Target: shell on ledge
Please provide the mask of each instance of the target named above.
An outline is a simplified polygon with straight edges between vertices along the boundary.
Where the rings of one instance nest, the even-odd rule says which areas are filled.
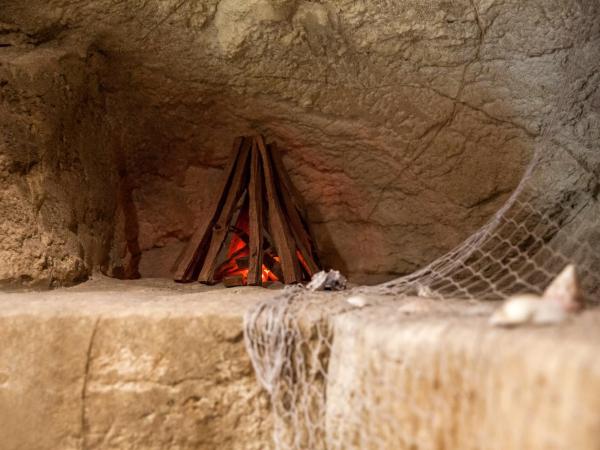
[[[579,311],[585,306],[574,266],[569,264],[552,282],[546,289],[542,296],[530,294],[520,294],[511,297],[504,302],[499,309],[494,312],[490,319],[491,324],[497,326],[516,326],[524,324],[554,324],[562,322],[568,318],[569,314]]]

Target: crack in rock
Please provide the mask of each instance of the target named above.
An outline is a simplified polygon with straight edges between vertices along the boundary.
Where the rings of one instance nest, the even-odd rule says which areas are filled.
[[[87,450],[87,430],[88,426],[86,402],[87,400],[87,391],[91,366],[92,360],[92,351],[101,318],[97,318],[94,323],[87,348],[86,357],[86,362],[84,368],[83,380],[81,394],[81,426],[80,430],[81,448],[83,450]]]

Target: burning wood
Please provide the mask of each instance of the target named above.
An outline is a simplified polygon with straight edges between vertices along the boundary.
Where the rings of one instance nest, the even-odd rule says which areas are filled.
[[[293,283],[310,280],[313,274],[320,270],[315,245],[303,213],[302,203],[297,195],[273,144],[266,145],[262,136],[236,138],[233,151],[225,172],[225,178],[205,216],[175,264],[174,279],[180,282],[199,281],[210,285],[221,281],[228,287],[243,285],[261,285],[274,281]]]

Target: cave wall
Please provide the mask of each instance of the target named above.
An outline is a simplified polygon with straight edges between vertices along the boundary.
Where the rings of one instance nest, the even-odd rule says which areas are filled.
[[[90,125],[66,143],[38,139],[36,149],[55,155],[48,162],[73,153],[79,144],[93,157],[94,177],[112,182],[92,187],[82,210],[98,207],[97,229],[89,235],[102,244],[92,258],[86,242],[77,251],[68,244],[54,246],[68,256],[79,255],[83,274],[98,267],[115,276],[135,276],[137,261],[143,276],[164,276],[203,210],[220,175],[234,135],[259,132],[278,142],[291,177],[306,201],[325,264],[345,270],[356,282],[372,282],[412,271],[458,244],[497,210],[517,184],[547,120],[560,104],[596,110],[597,95],[586,95],[596,81],[593,63],[597,50],[599,6],[593,1],[501,1],[497,0],[421,1],[298,1],[286,0],[156,1],[3,1],[0,17],[4,27],[0,57],[11,62],[10,51],[30,59],[49,51],[72,53],[87,75],[78,83],[85,98],[94,97],[97,103],[80,112],[85,102],[73,96],[66,111],[45,111],[47,101],[35,106],[55,135],[66,116],[85,117]],[[23,211],[8,224],[29,220],[26,230],[40,226],[41,219]],[[6,180],[7,189],[13,189],[27,177],[19,173]],[[15,261],[25,260],[16,245],[4,251]],[[574,78],[567,69],[574,57],[583,65]],[[594,115],[581,134],[588,135],[597,123]],[[63,192],[84,180],[61,184]],[[3,107],[12,113],[15,107],[3,99]],[[0,277],[16,278],[23,268]],[[24,137],[7,145],[17,149]],[[73,198],[60,203],[71,209]],[[89,64],[89,54],[94,54],[97,64]],[[28,207],[34,203],[27,198],[21,203]],[[86,241],[76,233],[73,242]],[[581,126],[575,118],[567,126]]]
[[[17,285],[31,285],[42,288],[76,283],[86,279],[91,269],[107,263],[107,251],[112,241],[115,196],[113,188],[116,173],[113,166],[112,157],[106,153],[103,143],[109,133],[102,120],[104,107],[95,70],[98,63],[93,53],[77,54],[57,48],[42,48],[34,50],[33,38],[18,34],[5,33],[1,38],[12,38],[21,42],[21,49],[3,48],[0,57],[0,284]]]

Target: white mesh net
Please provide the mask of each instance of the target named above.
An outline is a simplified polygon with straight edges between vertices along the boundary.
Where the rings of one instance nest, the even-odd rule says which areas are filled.
[[[326,300],[300,287],[289,287],[280,295],[247,313],[245,328],[246,344],[259,380],[270,393],[275,423],[274,438],[277,449],[422,448],[423,440],[436,440],[436,433],[423,434],[409,424],[408,409],[412,417],[422,416],[431,422],[430,430],[456,412],[452,402],[436,403],[435,398],[407,405],[381,397],[381,390],[369,387],[384,385],[394,387],[398,381],[398,372],[389,373],[377,366],[379,361],[391,356],[384,342],[373,349],[369,360],[357,364],[347,361],[348,366],[363,368],[364,373],[354,374],[353,379],[372,377],[370,382],[361,384],[360,392],[340,379],[333,388],[329,377],[340,368],[331,366],[336,318],[354,309],[345,300],[352,294],[368,295],[369,303],[355,322],[357,328],[348,332],[359,332],[361,320],[368,321],[371,310],[393,308],[412,296],[440,299],[495,300],[520,292],[540,293],[567,264],[575,263],[587,303],[596,303],[600,286],[600,231],[596,225],[600,217],[597,196],[598,187],[594,151],[584,145],[573,149],[576,139],[566,139],[556,130],[565,130],[564,124],[573,120],[572,113],[565,107],[563,98],[538,141],[539,145],[520,184],[505,204],[491,220],[461,245],[415,273],[378,286],[357,288],[351,292],[332,293]],[[450,361],[443,358],[435,363],[436,383],[450,382],[453,371]],[[479,436],[472,435],[463,439],[463,448],[474,448]],[[411,366],[412,354],[403,355],[406,367]],[[392,325],[402,330],[400,319],[392,319]],[[461,377],[467,393],[468,377]],[[389,435],[396,436],[395,444],[390,444]],[[352,358],[350,350],[345,357]]]

